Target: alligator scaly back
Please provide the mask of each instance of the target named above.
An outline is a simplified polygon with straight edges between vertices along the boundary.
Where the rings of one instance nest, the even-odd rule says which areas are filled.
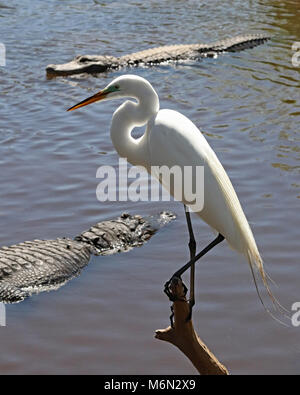
[[[252,48],[261,44],[270,39],[270,36],[263,34],[249,34],[247,35],[242,35],[210,43],[189,44],[156,47],[119,57],[96,55],[79,55],[69,62],[64,64],[51,64],[46,67],[47,77],[65,76],[69,75],[85,73],[95,74],[119,69],[124,67],[151,66],[160,64],[166,62],[173,62],[187,60],[193,60],[215,56],[221,53],[234,52]]]
[[[150,217],[133,216],[125,213],[117,219],[100,222],[73,239],[69,238],[58,238],[54,240],[34,240],[7,247],[0,248],[0,302],[9,303],[20,302],[32,294],[57,289],[73,278],[79,275],[82,269],[87,266],[92,255],[104,255],[127,251],[135,247],[141,246],[149,239],[163,226],[176,217],[170,213],[164,212],[156,216]]]

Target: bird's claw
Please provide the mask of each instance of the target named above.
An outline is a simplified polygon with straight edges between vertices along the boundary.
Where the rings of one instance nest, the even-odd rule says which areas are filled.
[[[175,302],[175,301],[180,299],[174,293],[173,287],[177,285],[178,284],[178,280],[181,280],[181,278],[176,276],[172,276],[170,280],[165,283],[164,288],[164,292],[168,297],[171,302]],[[173,306],[171,306],[171,310],[170,321],[171,327],[174,328],[174,310]],[[184,298],[186,295],[188,290],[184,283],[182,283],[182,284],[184,291]],[[191,320],[191,315],[192,307],[191,305],[190,313],[188,317],[187,316],[187,321]]]
[[[172,288],[177,285],[179,279],[180,281],[181,279],[181,278],[176,276],[172,276],[170,280],[165,283],[164,288],[164,293],[168,296],[169,300],[173,302],[179,299],[178,298],[175,294],[174,296],[174,292]],[[184,295],[185,297],[188,290],[184,283],[182,283],[182,285],[184,289]]]
[[[171,285],[173,278],[170,279],[170,280],[165,283],[164,288],[164,293],[166,294],[170,301],[174,302],[176,299],[176,298],[173,294],[171,289]]]
[[[174,296],[174,292],[172,288],[177,285],[179,278],[181,281],[181,278],[176,276],[172,276],[170,280],[165,283],[164,288],[164,292],[168,297],[171,302],[174,302],[179,299],[175,294]],[[186,323],[192,319],[192,310],[195,303],[195,301],[194,300],[190,300],[188,301],[189,307],[189,313],[186,319]],[[172,305],[171,308],[171,312],[170,319],[171,327],[174,328],[174,309]],[[184,291],[184,297],[186,296],[188,289],[183,282],[182,284]]]

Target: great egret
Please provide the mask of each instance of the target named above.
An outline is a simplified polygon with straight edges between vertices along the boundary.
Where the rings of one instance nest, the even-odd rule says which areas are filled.
[[[273,302],[277,301],[273,296],[269,288],[261,257],[251,230],[236,193],[228,176],[219,160],[201,132],[188,118],[178,112],[166,109],[159,110],[159,99],[157,93],[148,81],[136,75],[124,75],[115,79],[104,89],[92,96],[71,107],[67,111],[72,111],[97,101],[125,98],[134,98],[136,102],[127,99],[115,112],[112,118],[111,131],[110,135],[114,146],[119,155],[128,159],[131,164],[145,166],[149,172],[150,166],[167,166],[171,168],[176,165],[181,167],[188,166],[204,166],[204,208],[196,213],[219,234],[206,248],[196,255],[196,246],[189,211],[185,211],[190,237],[190,261],[175,273],[172,277],[179,277],[191,266],[190,302],[191,310],[194,303],[194,263],[225,238],[232,248],[245,256],[250,266],[254,280],[255,280],[253,269],[257,268],[269,295]],[[146,125],[145,133],[137,140],[130,135],[134,127],[138,127]],[[189,202],[182,199],[183,204],[189,206]],[[261,301],[263,303],[261,298],[255,281],[255,286]],[[168,281],[166,289],[168,294]]]

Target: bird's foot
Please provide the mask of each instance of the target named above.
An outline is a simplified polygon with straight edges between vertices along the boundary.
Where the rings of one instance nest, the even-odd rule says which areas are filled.
[[[164,286],[164,293],[166,294],[170,301],[174,302],[176,298],[175,297],[172,293],[170,286],[172,281],[172,279],[168,281],[167,281]]]
[[[183,284],[180,277],[173,276],[170,280],[166,282],[164,288],[164,292],[168,297],[171,302],[174,302],[182,299],[179,297],[175,295],[174,288],[178,285],[179,281],[180,281],[183,287],[183,297],[185,297],[187,293],[188,290],[184,283]],[[173,329],[174,327],[174,309],[172,305],[171,307],[170,324]]]
[[[180,277],[172,276],[170,280],[165,283],[164,288],[164,293],[168,296],[169,300],[173,302],[177,300],[178,300],[178,297],[175,295],[174,290],[174,286],[175,288],[178,284],[179,279],[182,282],[181,278]],[[188,290],[184,283],[183,282],[182,284],[184,291],[184,296],[185,296]]]

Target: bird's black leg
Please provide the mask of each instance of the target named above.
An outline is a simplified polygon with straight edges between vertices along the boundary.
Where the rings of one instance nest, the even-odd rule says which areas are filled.
[[[192,225],[189,209],[184,205],[185,212],[186,218],[189,234],[189,240],[190,260],[194,259],[196,255],[196,243],[193,230]],[[187,321],[191,319],[192,317],[192,309],[195,303],[195,263],[194,261],[191,265],[190,270],[190,291],[189,302],[190,312],[188,318],[187,316]]]
[[[182,274],[187,270],[209,251],[218,244],[224,240],[224,235],[223,237],[220,233],[212,242],[199,253],[192,259],[176,272],[173,275],[169,281],[165,283],[164,290],[164,291],[169,297],[170,293],[170,285],[173,279],[176,278],[181,278]],[[172,300],[172,298],[169,299]]]

